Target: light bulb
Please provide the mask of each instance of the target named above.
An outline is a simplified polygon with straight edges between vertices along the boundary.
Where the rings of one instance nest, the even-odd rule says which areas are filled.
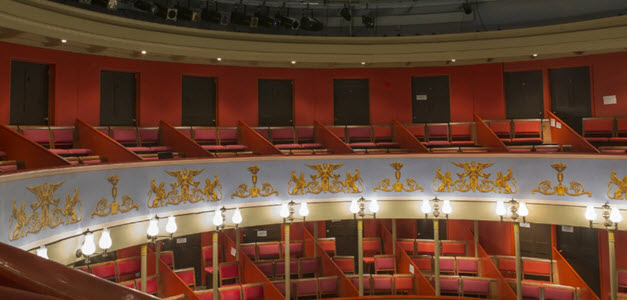
[[[41,247],[36,250],[37,255],[43,258],[49,259],[48,255],[47,254],[47,249],[44,244]]]
[[[232,217],[232,222],[237,225],[239,225],[243,220],[239,207],[237,207]]]
[[[95,253],[96,247],[95,243],[94,242],[94,238],[93,233],[89,232],[85,234],[85,240],[81,248],[81,252],[86,256],[89,256]]]
[[[431,211],[431,206],[429,202],[429,200],[423,199],[422,203],[421,208],[422,213],[427,214],[429,214]]]
[[[372,199],[369,205],[369,211],[372,213],[377,213],[380,209],[380,207],[378,203],[377,199]]]
[[[507,212],[506,208],[504,204],[504,201],[500,200],[497,200],[496,210],[495,211],[498,216],[504,216]]]
[[[585,214],[585,218],[589,221],[593,221],[596,220],[597,216],[596,211],[595,213],[594,206],[592,205],[588,205],[586,208]]]
[[[156,218],[151,218],[153,219],[150,219],[147,231],[147,235],[151,237],[156,237],[159,233],[159,231],[158,222]]]
[[[112,240],[108,228],[104,228],[101,235],[99,242],[99,247],[104,250],[105,250],[109,249],[112,245]]]
[[[442,211],[443,213],[448,215],[449,214],[452,212],[452,207],[450,201],[451,200],[444,200],[443,202]]]
[[[309,213],[309,211],[308,207],[307,202],[302,202],[300,205],[299,212],[300,216],[305,217],[307,217]]]
[[[214,212],[214,215],[212,220],[213,224],[213,225],[217,227],[222,225],[223,223],[222,214],[221,216],[221,211],[218,209],[217,208]]]
[[[349,209],[351,213],[355,214],[359,212],[359,207],[358,202],[355,198],[355,200],[352,200],[350,205]]]
[[[281,206],[280,211],[280,215],[282,218],[286,218],[289,217],[289,208],[287,203],[283,203]]]
[[[622,216],[618,208],[614,206],[611,209],[610,216],[610,220],[614,223],[620,223],[622,220]]]
[[[524,217],[528,216],[529,212],[525,202],[519,202],[518,214],[523,217]]]
[[[168,221],[166,225],[166,232],[170,234],[174,234],[177,230],[178,228],[174,216],[169,216],[168,219]]]

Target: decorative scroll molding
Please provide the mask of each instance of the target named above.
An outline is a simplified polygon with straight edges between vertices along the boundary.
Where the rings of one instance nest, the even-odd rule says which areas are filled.
[[[122,196],[122,203],[117,202],[117,185],[119,181],[119,175],[115,174],[108,177],[107,179],[112,185],[112,197],[113,201],[109,204],[107,199],[103,198],[98,201],[96,206],[96,210],[92,211],[91,218],[95,215],[103,216],[114,215],[118,213],[118,212],[122,213],[130,211],[132,209],[139,210],[138,204],[134,203],[133,198],[128,195]]]
[[[274,189],[273,185],[267,182],[262,183],[261,189],[257,187],[258,178],[257,175],[260,169],[258,165],[251,165],[248,169],[252,174],[252,182],[253,186],[249,189],[246,183],[242,183],[237,187],[235,192],[231,194],[231,200],[235,197],[245,198],[250,197],[254,198],[259,196],[264,197],[269,196],[273,194],[277,196],[279,195],[279,192]]]
[[[567,187],[562,184],[564,177],[563,171],[568,167],[564,163],[556,162],[550,166],[557,171],[557,175],[558,185],[552,188],[552,184],[550,180],[544,180],[539,183],[537,188],[532,190],[532,195],[536,192],[547,195],[554,195],[563,196],[567,195],[572,196],[588,195],[588,197],[591,197],[591,193],[585,190],[584,186],[580,183],[575,181],[570,181],[570,187]]]
[[[623,176],[622,180],[616,176],[616,170],[612,170],[610,176],[610,180],[608,183],[608,187],[607,194],[608,198],[618,200],[627,200],[627,176]],[[612,195],[610,192],[616,185],[616,189]]]
[[[491,173],[484,173],[483,169],[489,168],[496,163],[489,163],[478,163],[473,161],[461,163],[451,162],[456,166],[464,169],[464,173],[457,173],[458,179],[453,180],[450,171],[446,171],[443,175],[438,167],[436,170],[436,175],[433,179],[433,190],[437,192],[445,192],[458,191],[463,193],[468,191],[485,193],[492,192],[511,194],[516,193],[517,189],[516,180],[513,176],[511,168],[508,168],[508,173],[504,175],[499,170],[495,180],[490,179]],[[436,187],[437,182],[441,183]]]
[[[292,170],[291,177],[288,181],[289,190],[287,194],[294,195],[329,193],[338,193],[342,192],[349,193],[361,193],[363,190],[363,180],[357,167],[353,175],[349,172],[347,172],[344,181],[340,180],[341,174],[334,174],[334,171],[343,166],[345,164],[332,164],[325,163],[321,164],[315,165],[304,164],[318,173],[310,175],[311,181],[307,182],[303,173],[296,177],[295,170]]]
[[[392,184],[390,178],[385,178],[380,181],[378,186],[374,187],[373,190],[374,191],[380,190],[386,192],[401,192],[403,191],[408,192],[412,192],[417,190],[424,191],[424,188],[418,184],[416,180],[412,178],[407,178],[405,185],[400,181],[401,175],[401,171],[403,164],[397,161],[389,165],[395,169],[395,176],[396,182]]]
[[[177,181],[170,184],[171,189],[168,192],[165,187],[165,182],[160,182],[158,186],[154,177],[152,178],[150,190],[148,192],[148,207],[153,208],[171,205],[178,205],[181,203],[195,203],[201,201],[219,201],[222,197],[222,186],[219,182],[219,177],[217,173],[214,180],[205,179],[205,187],[201,189],[199,186],[201,181],[195,181],[194,177],[204,171],[204,168],[195,170],[185,169],[174,171],[164,171],[171,176],[176,177]]]
[[[79,191],[76,187],[73,197],[66,193],[64,206],[60,206],[61,198],[54,198],[54,192],[61,187],[64,181],[56,183],[46,183],[37,186],[25,187],[31,192],[37,196],[37,201],[30,205],[32,212],[28,216],[26,212],[26,204],[24,201],[18,209],[16,197],[13,200],[9,228],[14,230],[9,230],[9,240],[12,241],[23,237],[30,233],[37,233],[43,229],[48,228],[54,228],[60,225],[76,223],[82,220],[82,212],[81,208],[82,202],[79,198]],[[78,204],[79,213],[74,209]]]

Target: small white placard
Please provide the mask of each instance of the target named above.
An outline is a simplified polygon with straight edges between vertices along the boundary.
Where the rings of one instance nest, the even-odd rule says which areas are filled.
[[[235,257],[237,253],[237,250],[235,248],[231,247],[231,251],[230,252],[231,256]]]
[[[342,220],[338,219],[335,219],[331,220],[331,222],[339,222]]]
[[[616,95],[610,95],[608,96],[603,96],[603,103],[604,105],[617,104],[617,100]]]
[[[551,127],[555,127],[555,123],[556,123],[555,119],[551,118],[550,121],[550,125]]]
[[[257,237],[267,237],[267,231],[265,230],[261,230],[257,231]]]
[[[574,232],[574,228],[573,226],[563,225],[561,227],[562,232],[567,232],[572,233]]]
[[[416,95],[416,100],[419,101],[426,101],[428,99],[427,95],[421,94],[423,95]]]
[[[526,222],[524,223],[520,223],[520,227],[529,228],[531,227],[531,224]]]
[[[187,242],[187,239],[185,238],[177,238],[176,241],[177,244],[182,244]]]
[[[556,122],[556,127],[557,129],[561,129],[562,125],[560,122]]]
[[[409,272],[412,274],[414,274],[415,270],[414,271],[414,266],[411,264],[409,264]]]

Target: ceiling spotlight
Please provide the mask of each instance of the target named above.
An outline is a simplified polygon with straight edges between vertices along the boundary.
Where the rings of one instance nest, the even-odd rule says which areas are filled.
[[[147,51],[146,50],[142,50],[141,53],[142,55],[146,55],[147,53]]]
[[[362,15],[362,22],[366,28],[374,28],[375,26],[375,20],[373,16],[368,15],[364,15],[363,17]]]
[[[465,14],[468,15],[472,14],[473,11],[472,6],[470,3],[466,2],[464,3],[463,3],[462,7]]]
[[[296,61],[291,61],[291,64],[296,64]]]
[[[61,42],[62,43],[67,43],[67,40],[66,39],[62,39]]]
[[[344,4],[344,6],[340,12],[340,16],[342,16],[346,21],[350,21],[352,16],[351,17],[351,12],[347,4]]]
[[[316,18],[312,17],[303,16],[300,21],[300,26],[303,30],[312,31],[320,31],[324,29],[324,24]]]

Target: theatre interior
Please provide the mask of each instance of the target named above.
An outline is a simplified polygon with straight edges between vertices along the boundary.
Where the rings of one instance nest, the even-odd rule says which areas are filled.
[[[0,0],[0,299],[124,299],[216,300],[377,299],[627,300],[627,172],[627,1],[621,0],[111,0]]]

